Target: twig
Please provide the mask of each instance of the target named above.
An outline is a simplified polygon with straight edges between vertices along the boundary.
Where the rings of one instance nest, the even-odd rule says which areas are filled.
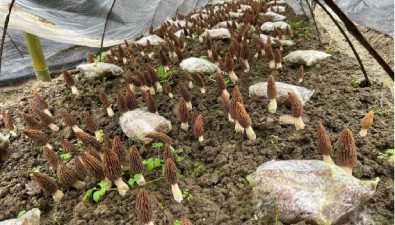
[[[315,14],[312,9],[311,4],[310,6],[309,0],[305,0],[309,8],[311,16],[312,16],[315,27],[317,32],[317,36],[320,47],[321,45],[321,41],[320,34],[315,18]]]
[[[365,48],[376,60],[388,74],[391,78],[393,81],[394,79],[394,72],[392,69],[377,52],[369,43],[363,36],[355,25],[341,10],[333,1],[334,0],[323,0],[337,15],[343,22],[345,25],[347,29]]]
[[[5,41],[6,32],[8,27],[9,20],[12,8],[14,4],[15,0],[12,0],[10,4],[7,16],[6,16],[3,28],[3,32],[0,46],[0,73],[1,71],[1,67],[2,59],[3,49]]]
[[[99,60],[101,63],[101,54],[103,46],[104,39],[106,31],[106,28],[108,23],[109,17],[115,4],[116,0],[113,0],[113,2],[109,11],[107,15],[105,23],[103,32],[101,40],[100,50],[99,55]]]
[[[332,15],[320,2],[316,0],[316,3],[328,14],[331,19],[335,24],[338,28],[345,38],[347,42],[350,46],[355,56],[356,57],[362,71],[365,79],[363,86],[367,87],[371,86],[371,83],[368,77],[367,73],[361,60],[359,56],[359,55],[354,47],[354,46],[343,29],[337,21]]]
[[[6,35],[9,39],[17,51],[21,57],[23,57],[23,53],[22,52],[18,47],[17,45],[8,33],[7,31],[6,34]],[[2,27],[1,29],[4,31],[4,30]]]

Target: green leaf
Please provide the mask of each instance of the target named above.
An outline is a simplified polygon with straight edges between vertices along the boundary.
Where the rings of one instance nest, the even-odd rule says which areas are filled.
[[[84,202],[89,198],[90,198],[94,189],[94,188],[90,189],[85,193],[85,194],[82,199],[82,202]]]
[[[142,176],[142,174],[135,174],[133,178],[135,182],[136,181],[137,183],[138,179],[139,181]]]
[[[181,225],[181,222],[177,220],[173,221],[172,225]]]
[[[134,178],[130,178],[128,181],[129,186],[133,187],[135,183],[135,179]]]
[[[163,143],[161,142],[154,142],[153,144],[152,142],[152,147],[155,148],[159,148],[163,147]]]
[[[99,183],[98,184],[101,188],[101,189],[105,188],[108,184],[108,182],[103,180],[104,181],[102,181]]]
[[[204,55],[200,56],[201,59],[208,59],[208,57]]]
[[[394,153],[394,149],[388,149],[384,152],[387,154],[389,154],[393,155]]]
[[[177,156],[176,161],[178,162],[182,162],[185,158],[181,156]]]
[[[154,166],[157,167],[161,165],[161,159],[159,158],[155,158],[154,162]]]
[[[147,170],[149,170],[149,171],[153,169],[154,167],[154,162],[152,158],[149,158],[147,161],[146,168],[147,166]]]
[[[17,216],[18,219],[22,217],[23,217],[26,212],[27,211],[23,210],[19,212]]]
[[[101,197],[105,194],[106,190],[107,189],[103,188],[99,190],[94,192],[93,195],[93,199],[97,204],[100,199],[100,197]]]
[[[161,77],[165,75],[165,73],[164,66],[159,66],[157,69],[157,73],[159,77]]]
[[[73,156],[72,155],[71,153],[63,153],[65,154],[61,154],[60,157],[63,159],[69,159]]]

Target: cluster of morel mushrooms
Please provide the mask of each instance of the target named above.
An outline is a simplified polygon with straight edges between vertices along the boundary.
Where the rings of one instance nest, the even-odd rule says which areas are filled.
[[[262,15],[266,10],[275,12],[278,8],[276,3],[270,5],[263,1],[259,2],[249,1],[231,2],[221,5],[206,7],[205,12],[186,16],[178,14],[172,21],[166,21],[156,31],[151,27],[149,33],[165,39],[165,44],[160,45],[158,53],[154,51],[149,39],[145,47],[127,42],[110,51],[107,55],[107,62],[125,67],[126,71],[124,75],[127,85],[124,91],[115,90],[116,107],[121,114],[139,107],[136,96],[138,92],[142,95],[149,112],[158,114],[158,109],[154,95],[165,93],[170,98],[174,98],[171,86],[178,88],[179,98],[177,112],[181,128],[187,132],[191,123],[193,132],[199,142],[203,142],[203,117],[192,104],[189,90],[197,86],[203,96],[205,92],[205,77],[198,73],[182,72],[181,80],[174,86],[167,81],[162,84],[156,69],[150,62],[153,58],[158,58],[165,71],[175,66],[187,56],[187,40],[193,41],[205,30],[225,21],[225,25],[232,33],[229,49],[224,53],[220,45],[213,40],[209,32],[205,32],[204,43],[207,50],[208,58],[219,66],[222,72],[214,74],[225,114],[227,114],[229,121],[235,124],[235,132],[245,133],[250,140],[256,139],[250,116],[247,112],[237,83],[239,79],[235,71],[236,63],[240,65],[242,73],[250,71],[249,60],[256,60],[266,64],[275,71],[283,68],[281,63],[282,39],[293,36],[292,30],[287,26],[285,30],[274,28],[274,38],[268,36],[265,44],[261,39],[259,26],[266,22],[271,21],[271,17]],[[33,91],[34,98],[28,101],[33,114],[20,112],[20,116],[27,126],[23,133],[42,149],[42,154],[51,167],[56,168],[56,175],[59,183],[66,187],[71,186],[77,189],[85,189],[87,177],[92,177],[98,181],[107,180],[110,188],[113,182],[122,196],[128,192],[129,186],[122,180],[122,172],[128,170],[133,174],[144,174],[144,166],[137,146],[133,145],[127,154],[119,136],[115,136],[112,141],[106,134],[103,139],[99,131],[99,125],[89,112],[83,112],[83,119],[87,130],[83,130],[79,127],[75,116],[64,109],[57,110],[64,123],[74,131],[75,137],[83,143],[85,151],[81,152],[68,140],[62,140],[61,145],[65,151],[74,154],[74,169],[66,165],[49,142],[49,138],[45,129],[49,128],[52,132],[58,132],[59,128],[51,112],[48,104],[38,91]],[[178,172],[172,151],[171,138],[164,133],[152,132],[147,137],[164,143],[163,154],[165,179],[170,185],[175,200],[180,203],[183,199],[178,183]],[[352,131],[345,128],[340,135],[336,158],[337,164],[350,174],[357,161]],[[146,190],[142,188],[136,197],[136,211],[138,220],[144,224],[153,224],[152,207]],[[54,180],[44,173],[34,172],[32,176],[45,193],[52,195],[56,202],[61,201],[64,195]],[[333,163],[331,158],[332,148],[329,137],[322,123],[318,124],[317,147],[326,162]],[[292,116],[296,129],[303,129],[303,105],[294,92],[288,93]],[[276,113],[277,105],[277,93],[274,75],[269,75],[267,91],[269,101],[267,110],[271,113]],[[98,94],[103,108],[105,108],[109,117],[115,116],[110,100],[102,88]],[[2,117],[6,128],[12,136],[17,136],[17,131],[10,114],[2,109]],[[62,73],[65,82],[73,95],[80,95],[77,85],[72,76],[64,69]],[[362,120],[360,135],[365,137],[373,119],[373,112],[369,112]],[[223,76],[228,76],[234,86],[231,97],[228,92]],[[303,82],[303,65],[296,73],[298,82]],[[142,71],[135,68],[139,61],[147,62]],[[93,57],[88,51],[86,60],[93,64]],[[143,175],[137,183],[141,186],[145,184],[145,179]],[[182,224],[191,224],[188,219],[182,218]],[[233,18],[242,8],[244,13],[239,13],[237,18]],[[250,54],[250,49],[255,49],[254,55]],[[183,26],[176,21],[184,21]],[[180,30],[179,35],[174,34]]]

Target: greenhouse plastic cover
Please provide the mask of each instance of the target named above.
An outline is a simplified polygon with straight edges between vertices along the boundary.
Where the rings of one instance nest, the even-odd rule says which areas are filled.
[[[17,30],[27,31],[40,37],[49,68],[53,72],[59,70],[62,66],[71,67],[82,61],[88,48],[80,46],[99,47],[107,15],[111,7],[113,0],[16,0],[10,18],[8,34],[6,40],[0,78],[0,82],[13,81],[34,75],[27,49],[24,43],[23,32]],[[151,24],[156,29],[164,20],[173,16],[178,12],[182,14],[187,14],[206,5],[210,0],[117,0],[110,15],[103,46],[111,46],[123,42],[123,40],[136,38],[148,31]],[[393,31],[393,0],[387,0],[376,1],[368,0],[339,1],[342,9],[357,23],[391,35]],[[8,12],[10,0],[0,0],[0,23],[4,25],[4,19]],[[306,1],[298,0],[286,0],[297,13],[302,13],[300,5]],[[97,53],[98,49],[89,49],[93,53]],[[16,49],[15,45],[20,49],[19,53]]]

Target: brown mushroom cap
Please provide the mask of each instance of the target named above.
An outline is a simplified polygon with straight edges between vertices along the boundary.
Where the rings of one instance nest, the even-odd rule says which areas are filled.
[[[212,39],[209,32],[208,31],[205,38],[206,40],[206,46],[208,50],[211,50],[212,48]]]
[[[126,88],[126,90],[125,99],[127,107],[130,110],[134,110],[134,109],[138,108],[138,103],[136,98],[133,92],[130,88]]]
[[[114,181],[118,179],[121,176],[122,170],[121,164],[115,152],[108,148],[105,148],[104,151],[103,161],[104,173],[107,178],[112,181]]]
[[[112,142],[111,138],[107,135],[104,134],[103,139],[103,148],[112,148]]]
[[[164,84],[163,88],[165,93],[168,94],[170,94],[172,92],[171,87],[168,81],[167,80]]]
[[[172,152],[169,144],[165,143],[163,151],[163,159],[165,160],[169,158],[174,162],[175,160],[175,158]]]
[[[96,158],[99,162],[102,162],[102,159],[100,154],[95,148],[90,145],[86,145],[88,146],[85,146],[85,151]]]
[[[275,59],[275,55],[274,53],[271,45],[266,45],[266,57],[267,61],[271,61]]]
[[[76,137],[86,146],[91,146],[95,149],[99,151],[101,151],[101,143],[95,138],[89,134],[85,132],[75,132]]]
[[[179,118],[182,123],[188,123],[189,119],[189,111],[187,107],[186,103],[183,97],[181,97],[179,102],[178,109],[178,114]]]
[[[150,41],[148,39],[146,43],[146,48],[147,52],[152,52],[152,46]]]
[[[159,57],[161,65],[166,66],[169,64],[169,60],[167,56],[166,55],[165,51],[161,50],[159,53]]]
[[[37,107],[33,107],[35,108],[32,108],[33,112],[38,116],[41,122],[45,125],[47,125],[55,123],[55,122],[54,118],[50,116],[43,111],[37,108]]]
[[[228,113],[230,112],[230,104],[231,104],[229,99],[228,96],[226,96],[223,92],[221,95],[222,105],[225,112]]]
[[[76,121],[74,116],[66,111],[66,110],[62,108],[62,109],[59,110],[59,114],[60,114],[63,120],[67,126],[72,127],[76,125]]]
[[[240,45],[240,57],[244,60],[248,60],[249,54],[249,48],[247,40],[244,40]]]
[[[186,71],[183,71],[182,73],[183,79],[189,82],[189,81],[193,81],[193,79],[191,75],[189,75],[191,74]]]
[[[83,114],[85,124],[87,127],[91,132],[95,132],[99,130],[99,126],[98,124],[92,117],[88,111],[84,111]]]
[[[136,146],[134,145],[133,145],[130,150],[129,156],[131,161],[131,170],[132,174],[142,174],[144,170],[144,165],[142,164],[142,160],[139,152]]]
[[[232,94],[232,98],[230,102],[230,109],[229,111],[233,119],[237,118],[236,117],[236,103],[238,102],[242,104],[244,104],[241,93],[238,87],[238,85],[235,85]]]
[[[274,51],[274,59],[275,63],[281,63],[281,53],[279,49],[277,47]]]
[[[236,102],[236,119],[240,124],[243,128],[247,128],[251,126],[252,124],[252,123],[251,119],[249,115],[246,111],[244,105],[239,102]]]
[[[301,102],[298,97],[297,97],[295,93],[291,92],[289,92],[288,95],[291,104],[291,108],[292,116],[296,118],[301,117],[303,114],[303,106]]]
[[[59,161],[61,161],[61,159],[59,155],[47,147],[44,146],[43,149],[43,155],[48,161],[50,165],[54,168],[56,168]]]
[[[325,129],[321,121],[318,125],[317,136],[317,148],[320,154],[325,155],[331,155],[332,151],[332,147],[330,139],[328,134]]]
[[[53,194],[59,189],[55,181],[45,174],[37,172],[33,172],[32,177],[34,181],[38,183],[41,188],[46,194],[51,195]]]
[[[15,129],[14,128],[14,125],[11,117],[9,113],[8,114],[5,110],[1,110],[1,112],[4,124],[5,124],[6,129],[11,130]]]
[[[103,106],[107,108],[108,107],[111,105],[108,99],[106,94],[105,93],[104,89],[100,89],[99,92],[99,96],[101,103],[102,101]]]
[[[62,161],[58,161],[57,170],[57,176],[60,183],[64,185],[69,186],[73,185],[78,180],[77,178],[77,174],[74,170],[67,167]]]
[[[187,217],[183,217],[180,222],[181,222],[181,225],[193,225],[191,222]]]
[[[112,150],[116,153],[117,157],[121,164],[122,166],[125,162],[126,158],[125,154],[125,150],[122,145],[120,137],[118,135],[114,137],[112,146]]]
[[[277,93],[275,81],[273,75],[269,75],[267,85],[267,92],[269,99],[276,99]]]
[[[120,59],[121,57],[121,59],[125,57],[125,53],[123,48],[122,47],[120,43],[117,47],[118,49],[118,54]]]
[[[153,212],[151,203],[149,197],[148,193],[145,189],[141,188],[136,197],[136,203],[135,208],[136,206],[136,212],[137,218],[141,224],[147,224],[151,222],[153,218]]]
[[[43,146],[47,144],[48,142],[48,138],[46,134],[41,131],[37,130],[25,130],[24,133],[26,135],[30,138],[39,146]]]
[[[304,75],[304,69],[303,65],[300,65],[300,66],[297,72],[298,76],[298,79],[302,79]]]
[[[372,125],[374,116],[374,112],[373,111],[369,111],[361,121],[361,123],[360,124],[362,129],[367,129]]]
[[[172,144],[172,140],[169,136],[164,133],[158,132],[148,132],[150,133],[146,133],[145,137],[152,139],[162,141],[160,142],[166,143],[170,145]]]
[[[85,167],[89,174],[94,177],[98,180],[103,180],[105,177],[104,170],[102,165],[100,161],[99,161],[93,156],[87,153],[82,153],[80,156],[80,158],[84,164]]]
[[[146,91],[144,94],[144,100],[147,106],[149,112],[154,113],[156,113],[158,110],[156,102],[149,91]]]
[[[178,183],[179,177],[177,168],[174,162],[169,158],[165,160],[165,178],[166,182],[170,184],[174,184]]]
[[[221,91],[226,89],[226,85],[224,80],[221,74],[220,73],[216,73],[216,82],[219,89]]]
[[[154,83],[153,82],[151,79],[151,78],[148,72],[146,71],[144,71],[143,74],[144,78],[144,82],[148,87],[152,87]]]
[[[35,129],[37,130],[42,128],[43,126],[35,119],[29,115],[23,112],[20,112],[20,114],[22,118],[25,122],[27,126],[31,129]]]
[[[41,96],[37,90],[34,90],[33,93],[35,97],[37,105],[40,109],[48,109],[49,107],[47,103],[43,97]]]
[[[116,102],[118,109],[121,113],[127,112],[128,110],[127,104],[125,99],[121,92],[122,91],[117,90],[115,93]]]
[[[79,157],[74,157],[74,159],[75,171],[79,171],[77,173],[78,180],[81,180],[82,181],[87,177],[88,173],[88,172],[85,167],[81,161]]]
[[[199,115],[196,119],[194,124],[193,127],[193,131],[195,136],[199,138],[199,137],[203,136],[204,131],[203,126],[203,119],[202,115]]]
[[[205,86],[204,81],[202,77],[201,75],[200,77],[200,75],[196,73],[195,75],[194,73],[194,80],[196,84],[199,88],[204,88]]]
[[[68,86],[70,87],[75,86],[75,82],[73,78],[68,72],[67,70],[63,68],[62,71],[63,78],[67,85]]]
[[[159,80],[160,82],[159,77],[154,67],[153,67],[149,64],[145,67],[147,67],[149,76],[151,77],[149,78],[153,81],[152,82],[156,83],[154,82],[159,82]]]
[[[355,144],[352,132],[347,128],[346,128],[341,132],[340,137],[338,143],[336,154],[336,158],[337,164],[338,166],[349,167],[355,167],[357,164],[357,153]]]
[[[189,92],[187,88],[183,82],[179,82],[178,85],[178,87],[180,91],[181,95],[184,99],[187,102],[191,101],[191,97]]]
[[[224,68],[225,70],[224,71],[229,73],[229,72],[233,71],[234,64],[233,63],[233,58],[230,52],[228,52],[225,57],[225,68]]]

